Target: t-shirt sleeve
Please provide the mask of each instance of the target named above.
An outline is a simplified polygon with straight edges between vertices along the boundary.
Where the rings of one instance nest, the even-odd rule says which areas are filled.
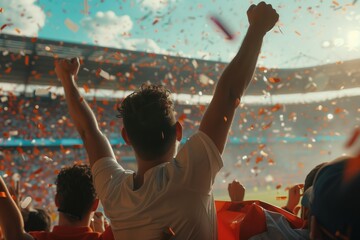
[[[126,176],[126,172],[117,162],[114,158],[108,157],[99,159],[92,167],[91,171],[92,170],[94,185],[97,193],[101,201],[107,200],[107,199],[111,198],[112,190],[116,189],[116,186],[118,186]]]
[[[216,146],[213,142],[205,133],[199,131],[191,137],[184,145],[180,150],[176,156],[174,160],[175,168],[181,172],[181,178],[182,184],[186,185],[188,188],[208,194],[211,190],[217,174],[223,166],[222,158]]]

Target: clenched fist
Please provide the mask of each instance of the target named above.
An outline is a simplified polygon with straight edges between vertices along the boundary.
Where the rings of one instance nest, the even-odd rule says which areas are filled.
[[[55,62],[55,71],[57,75],[58,78],[63,81],[66,77],[70,77],[72,76],[76,77],[78,73],[80,67],[80,63],[79,58],[74,58],[70,60],[66,59],[61,59]]]
[[[264,34],[272,29],[275,25],[279,18],[279,16],[276,11],[271,7],[273,6],[264,2],[260,2],[258,5],[254,5],[254,4],[250,6],[247,12],[250,27],[253,27],[258,30],[263,32]]]

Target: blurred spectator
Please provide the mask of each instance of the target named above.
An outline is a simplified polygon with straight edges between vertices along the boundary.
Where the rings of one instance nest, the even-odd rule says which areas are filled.
[[[346,167],[350,160],[349,158],[340,158],[323,166],[319,171],[314,182],[310,198],[311,224],[311,239],[320,239],[324,240],[331,239],[360,239],[360,223],[359,219],[360,213],[360,208],[359,204],[360,200],[360,175],[359,173],[348,182],[344,182],[344,178],[346,173]]]
[[[51,221],[49,213],[45,210],[40,208],[35,208],[33,209],[28,210],[27,209],[28,213],[26,213],[26,218],[24,218],[24,228],[26,232],[37,231],[42,231],[49,232],[51,227]]]

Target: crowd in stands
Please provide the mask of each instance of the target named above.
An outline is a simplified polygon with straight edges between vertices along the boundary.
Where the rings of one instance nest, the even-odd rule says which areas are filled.
[[[352,102],[359,100],[359,97],[351,97],[317,103],[300,104],[290,105],[275,104],[268,106],[245,105],[245,104],[240,105],[234,119],[234,123],[231,128],[230,136],[239,137],[240,141],[244,141],[249,138],[255,138],[268,137],[272,138],[281,137],[296,137],[298,132],[305,132],[310,137],[319,135],[328,136],[344,136],[341,128],[337,133],[332,130],[332,126],[342,126],[346,124],[355,124],[356,114],[359,108]],[[23,97],[14,95],[6,97],[6,101],[0,102],[0,116],[4,123],[1,133],[1,138],[6,139],[10,137],[27,139],[31,140],[35,138],[51,138],[55,139],[64,138],[78,138],[78,137],[66,108],[66,104],[60,95],[56,100],[49,97]],[[122,128],[122,123],[116,119],[117,112],[116,110],[120,101],[96,100],[89,101],[90,106],[97,114],[97,118],[106,135],[110,138],[121,138],[120,134],[118,130]],[[207,106],[201,105],[184,105],[175,103],[175,109],[177,117],[184,127],[184,138],[190,137],[192,133],[198,129],[201,118]]]
[[[152,240],[221,239],[360,239],[360,209],[359,205],[360,157],[344,157],[314,166],[303,182],[290,187],[286,205],[278,207],[257,200],[244,202],[246,181],[231,181],[228,186],[230,202],[214,201],[213,191],[216,177],[224,166],[229,167],[223,160],[228,136],[248,137],[244,128],[256,138],[275,133],[263,133],[273,124],[284,128],[284,107],[278,104],[267,108],[254,108],[243,106],[239,115],[234,113],[241,103],[241,98],[251,81],[264,36],[278,22],[279,16],[271,5],[262,2],[248,9],[249,28],[238,53],[224,71],[218,82],[211,102],[207,108],[196,106],[179,106],[175,109],[170,93],[164,86],[145,84],[118,104],[85,100],[81,95],[76,81],[80,66],[79,58],[56,60],[55,71],[64,88],[65,100],[40,99],[36,105],[28,99],[11,96],[1,108],[1,117],[5,123],[3,137],[21,136],[25,139],[77,137],[75,130],[83,142],[86,157],[80,146],[71,149],[62,146],[58,152],[50,148],[18,148],[2,151],[0,168],[7,183],[0,176],[0,239],[85,239],[147,239]],[[310,115],[315,118],[322,118],[323,124],[315,130],[311,120],[306,119],[306,112],[299,116],[291,112],[287,124],[291,127],[298,125],[297,119],[301,119],[308,138],[318,131],[330,136],[342,136],[331,131],[332,118],[323,115],[333,111],[338,115],[337,124],[347,124],[346,100],[342,100],[344,105],[334,103],[332,107],[321,107],[318,113]],[[251,172],[257,176],[261,171],[261,164],[273,165],[264,146],[257,146],[257,153],[250,153],[231,166],[251,163],[247,159],[254,158],[256,163]],[[56,225],[51,227],[54,217],[49,214],[51,209],[33,208],[31,200],[50,205],[57,210]],[[120,146],[112,146],[108,139],[121,136],[128,146],[127,151],[121,153]],[[137,166],[125,163],[124,159],[130,153],[134,153]],[[358,130],[348,145],[353,146],[360,134]],[[107,219],[97,210],[101,201]],[[22,194],[30,191],[34,191],[30,199]],[[36,167],[22,162],[33,162],[37,159]],[[37,129],[35,136],[30,134],[29,129]],[[188,140],[179,148],[183,138]],[[287,165],[277,170],[286,171]],[[68,109],[68,115],[64,116],[64,109]],[[113,110],[118,110],[118,120]],[[52,205],[43,199],[52,200]],[[225,173],[224,179],[232,175]],[[55,177],[54,184],[48,182]],[[15,129],[19,132],[9,134]],[[16,173],[11,170],[16,166]]]

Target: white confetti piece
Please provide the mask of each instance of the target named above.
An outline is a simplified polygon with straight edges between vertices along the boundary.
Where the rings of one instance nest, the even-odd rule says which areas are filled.
[[[103,78],[107,80],[113,80],[115,79],[111,78],[110,74],[107,72],[101,69],[98,69],[97,74]]]
[[[6,96],[3,96],[3,98],[2,96],[0,100],[2,101],[0,102],[4,102],[8,101],[8,97]]]
[[[200,74],[199,76],[199,80],[202,84],[207,85],[209,84],[212,85],[215,83],[213,80],[204,74]]]
[[[265,177],[265,181],[268,182],[273,182],[274,180],[273,176],[272,175],[268,175]]]
[[[28,196],[28,197],[25,198],[21,203],[21,205],[20,203],[21,208],[25,209],[26,208],[29,206],[32,200],[32,198]]]
[[[48,88],[46,89],[36,89],[35,91],[35,95],[38,96],[47,96],[49,93],[50,92]]]
[[[65,19],[65,22],[64,22],[68,29],[72,31],[73,32],[77,32],[79,30],[79,26],[71,20],[69,18]]]
[[[194,60],[196,59],[192,60],[192,64],[196,70],[198,68],[198,64],[196,60]]]

